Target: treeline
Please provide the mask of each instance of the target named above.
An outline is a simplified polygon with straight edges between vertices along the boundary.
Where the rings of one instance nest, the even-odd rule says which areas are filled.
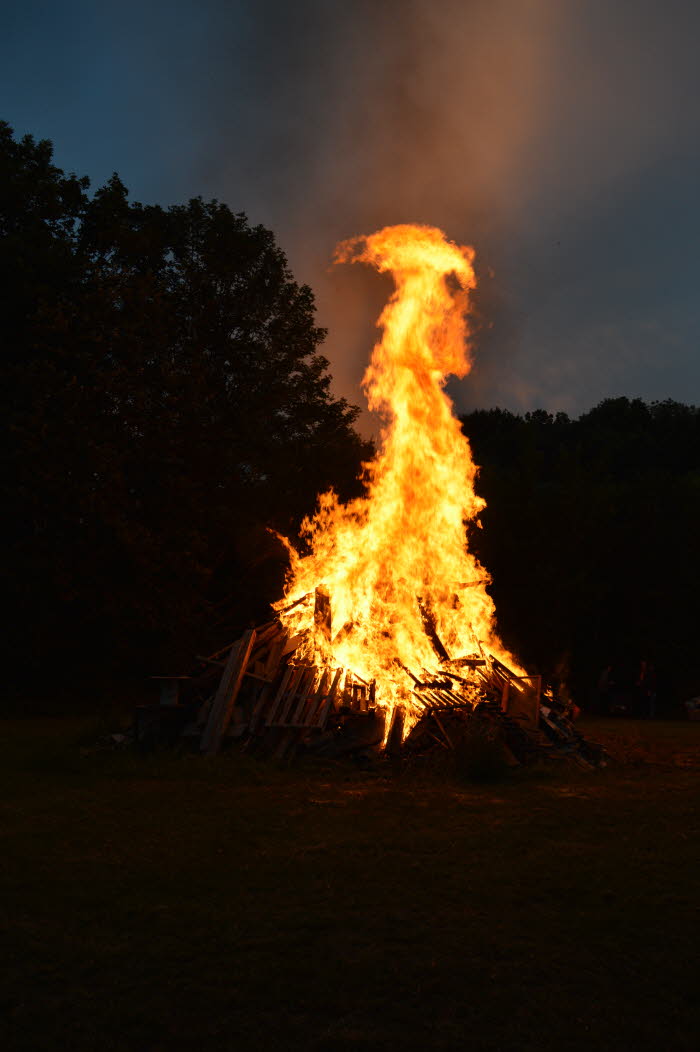
[[[8,124],[0,123],[0,299],[4,515],[7,528],[4,567],[6,679],[37,690],[46,684],[94,682],[96,670],[141,672],[186,666],[196,648],[220,645],[250,620],[266,615],[268,601],[280,595],[286,559],[268,527],[293,535],[319,492],[332,484],[345,497],[357,490],[358,465],[372,453],[353,428],[357,410],[331,394],[327,360],[318,351],[326,333],[315,325],[313,292],[295,282],[272,233],[216,201],[195,200],[168,208],[132,203],[118,176],[90,195],[87,180],[67,175],[52,163],[52,144],[27,137],[18,142]]]
[[[482,516],[483,530],[472,530],[472,543],[493,578],[492,590],[503,636],[529,664],[551,675],[565,674],[580,701],[595,704],[595,687],[602,669],[610,666],[622,691],[633,687],[642,660],[654,666],[661,709],[700,690],[700,409],[670,401],[647,404],[637,399],[608,399],[578,419],[539,411],[520,416],[499,409],[472,412],[462,420],[481,470],[477,488],[489,504]]]

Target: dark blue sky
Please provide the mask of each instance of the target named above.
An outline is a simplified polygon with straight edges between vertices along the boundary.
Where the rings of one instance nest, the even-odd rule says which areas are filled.
[[[387,286],[355,267],[327,271],[335,241],[394,222],[417,221],[442,226],[453,240],[475,244],[482,273],[481,311],[487,324],[476,342],[474,372],[451,390],[461,408],[497,405],[579,412],[614,394],[700,403],[700,327],[698,242],[700,233],[700,4],[683,0],[362,0],[347,4],[328,0],[220,0],[126,1],[109,8],[76,0],[56,4],[27,0],[5,6],[0,44],[0,114],[16,131],[54,140],[57,164],[101,184],[116,169],[137,200],[168,204],[199,194],[220,199],[274,229],[296,275],[315,289],[338,393],[361,402],[358,384],[373,339],[372,325]]]

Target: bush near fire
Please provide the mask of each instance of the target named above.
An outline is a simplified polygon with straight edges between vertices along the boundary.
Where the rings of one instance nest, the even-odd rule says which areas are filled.
[[[164,660],[185,666],[198,649],[225,643],[281,595],[285,556],[266,527],[292,537],[319,494],[332,486],[343,500],[360,494],[357,474],[372,450],[352,429],[357,410],[332,396],[311,290],[295,283],[272,233],[214,201],[163,208],[132,203],[117,176],[90,197],[87,180],[66,175],[52,164],[51,143],[15,139],[9,126],[0,122],[0,265],[2,276],[3,483],[9,529],[4,587],[12,620],[10,671],[18,685],[33,689],[42,682],[94,685],[97,668],[139,676]],[[501,637],[525,663],[567,680],[585,707],[602,669],[612,666],[633,693],[640,661],[655,665],[660,706],[700,691],[697,649],[700,495],[700,413],[691,406],[615,399],[574,420],[539,412],[520,417],[502,410],[478,411],[463,419],[478,466],[476,493],[486,499],[482,530],[471,530],[470,548],[491,575]]]

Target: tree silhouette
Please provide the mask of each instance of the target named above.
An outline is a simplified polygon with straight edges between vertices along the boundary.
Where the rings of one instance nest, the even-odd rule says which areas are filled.
[[[51,163],[52,145],[26,137],[17,143],[6,123],[0,126],[0,269],[3,279],[3,418],[9,433],[4,471],[10,532],[8,587],[15,623],[13,653],[38,668],[85,669],[114,658],[142,667],[157,654],[185,664],[194,648],[261,613],[280,590],[284,559],[266,527],[293,532],[319,492],[330,485],[350,494],[369,448],[352,429],[358,410],[331,395],[327,361],[318,351],[326,333],[315,325],[312,290],[295,282],[271,232],[215,201],[194,200],[168,209],[132,203],[117,175],[90,197],[87,180],[68,177]]]
[[[700,687],[700,661],[697,654],[697,583],[700,578],[700,550],[696,540],[700,516],[700,409],[670,401],[647,404],[638,399],[607,399],[577,420],[540,411],[522,417],[500,410],[474,412],[462,419],[481,469],[478,488],[489,504],[482,517],[484,530],[473,531],[472,541],[494,578],[492,587],[504,635],[525,660],[551,674],[563,658],[569,661],[572,681],[582,702],[587,703],[601,667],[614,661],[628,679],[643,658],[655,662],[663,675],[667,696],[696,693]]]

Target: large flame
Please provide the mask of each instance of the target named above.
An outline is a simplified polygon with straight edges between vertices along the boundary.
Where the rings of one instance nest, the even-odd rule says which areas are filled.
[[[378,411],[384,420],[378,455],[366,468],[366,494],[343,505],[332,491],[320,496],[317,514],[301,527],[310,552],[302,556],[289,544],[291,566],[285,595],[277,606],[289,634],[303,633],[302,657],[351,670],[368,681],[377,680],[377,703],[390,707],[399,702],[410,705],[411,682],[404,669],[436,671],[440,660],[425,628],[427,618],[451,659],[474,653],[481,644],[513,664],[495,634],[493,601],[485,590],[490,578],[466,547],[465,523],[477,518],[485,503],[473,490],[476,471],[467,440],[443,387],[450,373],[462,377],[469,371],[467,315],[469,293],[475,286],[472,249],[449,242],[439,229],[415,225],[398,225],[338,245],[335,262],[364,262],[393,274],[396,288],[377,323],[382,331],[363,381],[370,409]],[[314,596],[320,593],[330,599],[331,633],[314,631]]]

